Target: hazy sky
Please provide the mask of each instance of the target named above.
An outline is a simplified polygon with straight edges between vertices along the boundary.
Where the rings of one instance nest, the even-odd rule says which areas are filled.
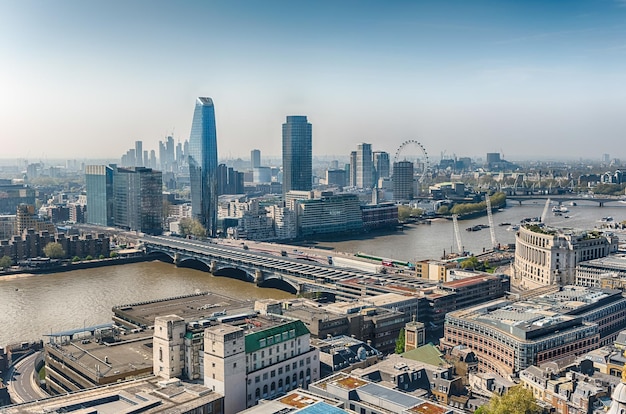
[[[419,140],[436,161],[444,150],[448,155],[484,157],[485,152],[501,152],[511,161],[539,153],[542,158],[582,157],[599,159],[603,152],[626,159],[626,1],[609,0],[563,1],[340,1],[236,1],[130,1],[0,0],[0,158],[18,157],[30,159],[118,157],[140,139],[144,149],[157,149],[159,141],[172,131],[176,140],[188,139],[196,96],[210,96],[215,101],[219,157],[249,157],[251,148],[259,148],[263,155],[281,155],[281,127],[286,115],[307,115],[313,126],[313,155],[348,155],[361,141],[393,154],[404,140]]]

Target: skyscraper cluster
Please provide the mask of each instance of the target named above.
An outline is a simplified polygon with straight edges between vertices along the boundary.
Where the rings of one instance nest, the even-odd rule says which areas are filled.
[[[371,144],[363,143],[358,145],[356,151],[352,151],[350,155],[349,174],[349,185],[356,188],[367,189],[377,188],[379,179],[389,178],[390,171],[389,154],[383,151],[372,151]]]
[[[143,141],[135,141],[135,146],[127,151],[121,158],[120,162],[120,166],[125,167],[143,167],[155,169],[159,169],[163,172],[178,172],[186,163],[186,157],[189,151],[188,141],[175,143],[173,136],[168,136],[165,141],[159,141],[159,147],[158,160],[155,149],[149,151],[143,149]]]

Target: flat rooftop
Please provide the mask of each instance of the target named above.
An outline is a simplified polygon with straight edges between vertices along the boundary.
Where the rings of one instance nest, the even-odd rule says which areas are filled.
[[[76,339],[70,342],[54,342],[46,345],[47,351],[51,353],[61,353],[69,366],[75,360],[81,367],[81,372],[89,373],[96,382],[98,378],[128,374],[138,372],[151,372],[153,355],[152,342],[152,331],[117,336],[118,341],[110,343],[95,341],[93,337],[89,339]]]
[[[113,307],[114,317],[114,321],[121,323],[127,322],[138,326],[147,327],[154,325],[154,321],[157,316],[170,315],[176,315],[188,322],[211,318],[215,314],[225,310],[232,314],[235,309],[254,309],[254,300],[243,301],[214,293],[207,292],[177,297],[167,298],[151,301],[121,305]]]
[[[87,413],[112,414],[137,413],[147,414],[169,412],[183,412],[215,402],[224,397],[201,385],[184,382],[176,382],[164,383],[153,377],[145,379],[123,382],[50,398],[43,400],[2,408],[2,414],[39,414],[43,412],[73,412],[77,414]]]
[[[605,268],[608,270],[626,271],[626,254],[616,254],[605,257],[577,263],[580,266],[588,266],[601,268]]]

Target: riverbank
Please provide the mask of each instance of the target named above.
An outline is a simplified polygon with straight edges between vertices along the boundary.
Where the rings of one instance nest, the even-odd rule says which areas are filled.
[[[76,270],[89,269],[110,266],[144,262],[154,260],[145,254],[140,256],[123,257],[100,259],[96,259],[88,261],[82,261],[70,263],[63,263],[59,265],[42,267],[41,268],[31,267],[14,267],[9,270],[0,271],[0,279],[12,277],[21,277],[24,275],[28,275],[47,274],[67,272]]]

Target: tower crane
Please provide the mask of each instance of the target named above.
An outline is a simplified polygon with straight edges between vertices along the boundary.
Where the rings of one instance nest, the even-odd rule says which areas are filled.
[[[496,239],[494,222],[493,221],[491,202],[489,194],[485,194],[485,199],[487,210],[490,233],[492,244],[492,246],[495,250],[498,246],[498,244]]]

